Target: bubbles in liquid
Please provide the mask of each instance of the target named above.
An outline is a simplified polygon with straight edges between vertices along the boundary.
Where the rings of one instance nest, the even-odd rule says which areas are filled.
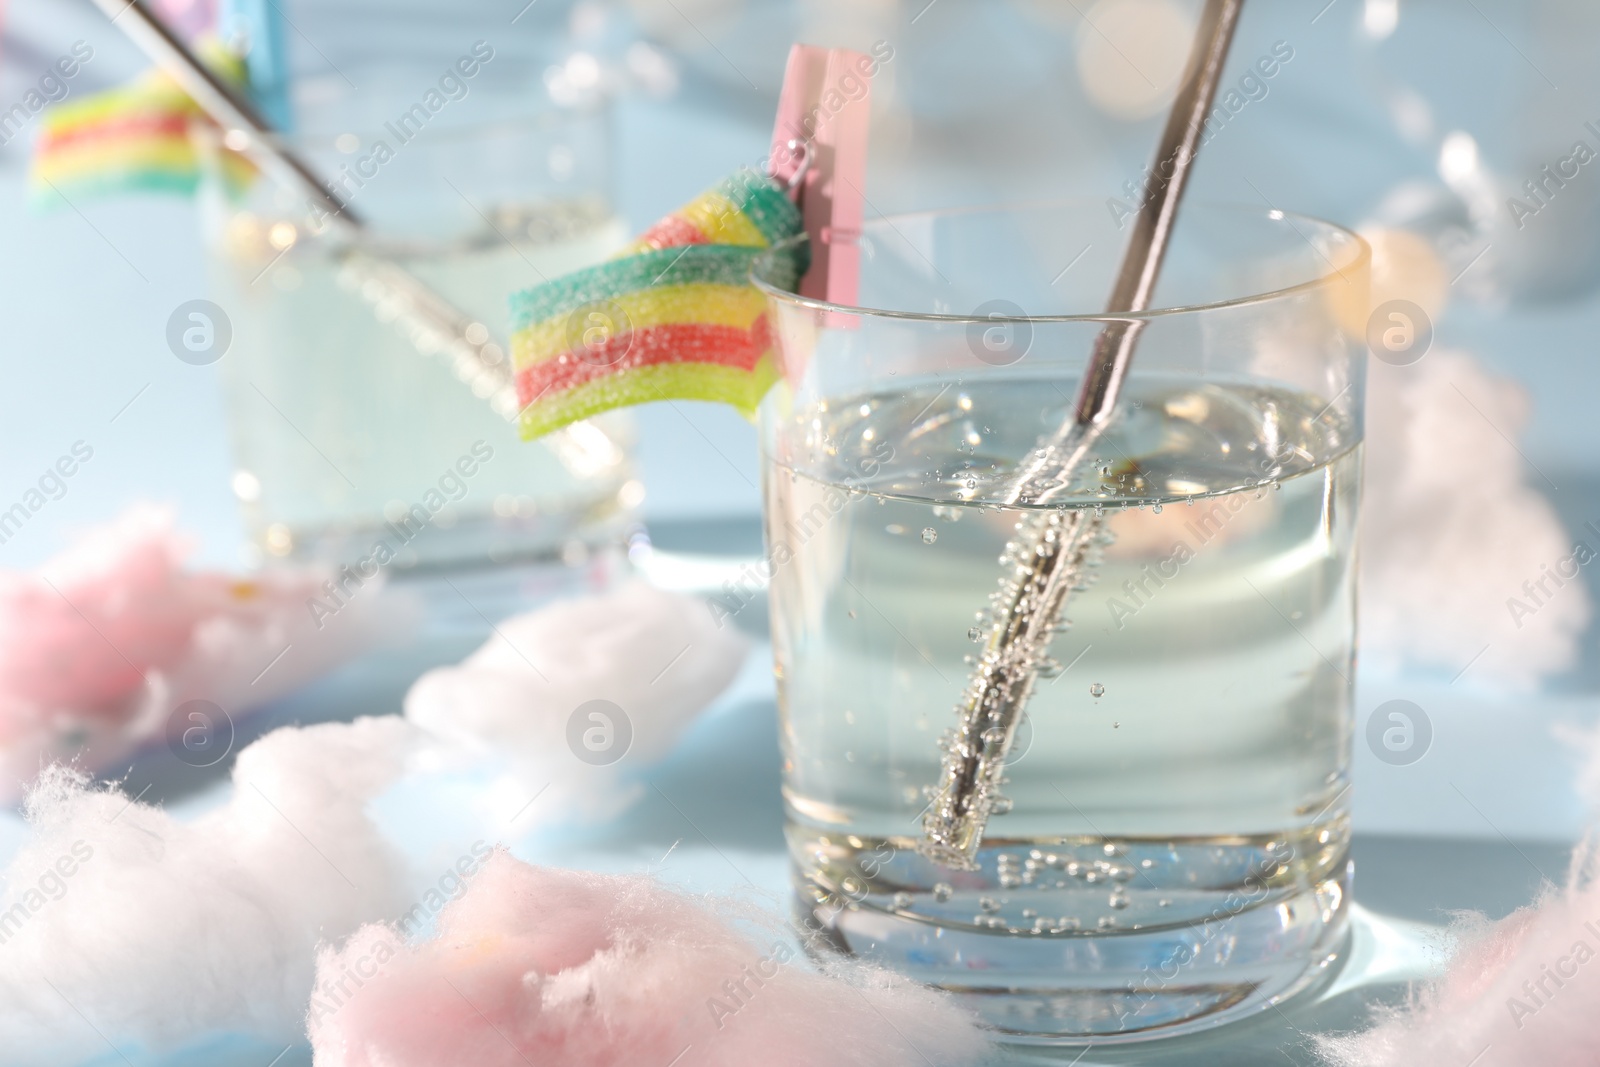
[[[932,892],[935,900],[942,903],[947,902],[953,897],[954,893],[953,887],[947,883],[936,883],[932,888]]]
[[[910,893],[903,892],[899,892],[894,895],[892,901],[893,907],[897,910],[911,910],[913,903],[913,899]]]
[[[932,544],[936,542],[938,535],[937,531],[931,527],[926,527],[922,530],[921,537],[924,544]]]
[[[1119,892],[1113,892],[1109,897],[1108,902],[1109,906],[1114,909],[1121,910],[1126,909],[1130,903],[1130,899],[1126,894]]]
[[[1113,916],[1118,929],[1105,931],[1120,934],[1142,922],[1147,926],[1160,922],[1159,912],[1172,911],[1178,924],[1210,912],[1215,901],[1210,898],[1226,891],[1226,878],[1242,878],[1247,859],[1235,859],[1235,852],[1248,853],[1248,845],[1229,845],[1228,866],[1219,861],[1192,864],[1202,869],[1208,864],[1224,873],[1214,881],[1204,874],[1201,881],[1184,884],[1190,860],[1167,856],[1165,848],[1157,865],[1138,854],[1146,845],[1128,849],[1134,858],[1116,858],[1110,853],[1102,854],[1103,843],[1071,841],[1056,845],[1049,843],[1060,830],[1058,823],[1042,822],[1036,827],[1034,816],[1041,813],[1033,806],[1042,794],[1044,814],[1055,816],[1059,798],[1051,796],[1054,790],[1035,788],[1054,762],[1050,757],[1058,751],[1053,745],[1074,743],[1068,735],[1053,734],[1049,737],[1036,737],[1036,744],[1042,742],[1047,746],[1032,753],[1037,760],[1044,752],[1045,764],[1029,760],[1008,772],[1019,780],[1016,786],[1003,787],[1005,792],[1014,792],[1018,802],[1011,813],[989,824],[997,837],[1017,837],[1005,842],[1005,856],[1016,855],[1016,862],[1002,862],[996,853],[985,885],[982,875],[955,888],[952,882],[936,897],[931,883],[925,881],[912,892],[912,909],[901,910],[896,900],[898,919],[892,913],[873,920],[885,930],[913,929],[912,941],[928,931],[918,923],[933,923],[935,929],[966,930],[975,934],[984,927],[973,921],[977,916],[990,917],[977,899],[987,888],[989,896],[1008,900],[1001,911],[994,914],[1009,927],[1021,928],[1012,932],[1030,934],[1040,918],[1046,919],[1042,926],[1049,934],[1035,935],[1029,950],[1042,954],[1051,950],[1085,952],[1089,945],[1079,948],[1077,943],[1041,944],[1040,937],[1068,937],[1068,931],[1081,934],[1080,926],[1093,934],[1099,916]],[[906,773],[919,783],[938,777],[932,771],[938,752],[934,744],[936,734],[953,724],[945,687],[935,690],[932,677],[913,677],[914,682],[927,684],[929,699],[916,702],[932,706],[930,713],[918,706],[908,715],[893,716],[894,728],[905,733],[893,740],[905,742],[904,746],[883,744],[884,754],[876,750],[879,746],[855,752],[856,761],[846,764],[839,754],[855,740],[847,731],[837,731],[842,710],[836,697],[828,697],[828,691],[858,692],[858,679],[832,675],[832,671],[817,671],[805,676],[818,679],[814,692],[816,733],[821,738],[812,754],[830,764],[802,782],[821,804],[849,799],[845,805],[853,811],[856,800],[863,800],[863,809],[872,821],[844,828],[864,834],[884,832],[879,827],[891,825],[890,815],[907,827],[914,826],[913,818],[922,804],[920,791],[907,790],[907,782],[891,776],[896,768],[912,767]],[[912,567],[912,571],[893,570],[892,578],[873,588],[861,583],[862,593],[888,617],[896,617],[910,605],[912,616],[928,605],[924,577],[915,570],[918,561],[904,555],[903,540],[882,532],[886,522],[903,524],[902,535],[915,536],[938,521],[949,521],[949,516],[936,510],[933,500],[961,501],[967,492],[948,492],[975,479],[989,492],[1000,492],[1002,479],[996,472],[1021,461],[1011,458],[1032,443],[1032,427],[1015,433],[1003,425],[1002,432],[1008,435],[1005,440],[994,442],[981,461],[975,457],[971,463],[984,463],[984,475],[965,468],[965,456],[941,464],[954,468],[946,481],[916,492],[917,481],[926,477],[927,459],[920,451],[909,455],[899,467],[887,462],[881,478],[866,482],[873,490],[896,493],[888,502],[897,509],[874,520],[864,512],[846,512],[847,521],[859,523],[862,536],[869,541],[874,551],[885,550],[884,559],[893,560],[899,568]],[[1192,509],[1203,500],[1209,510],[1213,492],[1222,500],[1233,487],[1261,477],[1259,471],[1236,471],[1218,458],[1210,467],[1193,463],[1188,438],[1172,440],[1157,433],[1144,450],[1155,450],[1152,466],[1158,461],[1169,464],[1147,474],[1142,470],[1122,479],[1122,492],[1131,495],[1135,506],[1143,502],[1152,514],[1156,507],[1151,498],[1164,496],[1178,506],[1186,504]],[[967,680],[959,665],[964,653],[975,653],[980,663],[987,650],[962,648],[960,622],[968,622],[967,632],[969,644],[984,643],[994,632],[995,623],[985,613],[975,618],[975,612],[990,599],[996,579],[1010,575],[1004,568],[995,567],[993,574],[982,572],[981,581],[963,582],[963,588],[938,599],[936,616],[929,610],[925,629],[939,652],[930,656],[953,684]],[[964,517],[967,524],[955,536],[935,526],[945,545],[940,554],[956,553],[976,567],[993,567],[993,558],[1007,537],[1007,527],[1015,525],[1022,509],[997,508]],[[827,611],[828,604],[818,616],[816,632],[843,645],[873,643],[875,669],[885,678],[896,668],[896,651],[903,661],[908,650],[896,641],[891,627],[872,611],[860,617],[869,629],[832,626],[829,620],[836,621],[838,616]],[[1119,468],[1115,466],[1104,484],[1103,510],[1110,524],[1092,528],[1099,537],[1110,541],[1109,528],[1127,526],[1123,541],[1134,541],[1127,552],[1113,552],[1102,573],[1116,579],[1102,584],[1101,593],[1109,593],[1121,585],[1125,570],[1134,574],[1146,539],[1137,517],[1122,514],[1113,481]],[[1139,753],[1130,753],[1118,742],[1092,737],[1094,729],[1103,729],[1104,720],[1095,721],[1098,711],[1073,725],[1082,744],[1101,747],[1118,763],[1117,789],[1137,779],[1140,774],[1161,770],[1139,766]],[[1171,610],[1180,617],[1187,612],[1191,595],[1202,608],[1209,606],[1207,596],[1197,592],[1199,586],[1172,587],[1157,601],[1159,613]],[[1099,484],[1092,479],[1075,487],[1069,505],[1052,499],[1043,506],[1067,509],[1067,517],[1092,513]],[[859,582],[859,573],[852,569],[848,554],[855,544],[840,544],[838,553],[830,552],[836,546],[832,539],[814,539],[813,547],[830,549],[828,558],[820,560],[825,574],[848,573]],[[1156,913],[1147,909],[1156,905],[1159,891],[1146,894],[1144,881],[1138,872],[1143,869],[1159,883],[1171,882],[1176,890],[1185,894],[1185,900],[1162,898]],[[1079,624],[1095,625],[1087,609],[1100,607],[1095,593],[1073,592],[1078,605],[1069,605],[1066,615],[1080,615]],[[858,853],[853,852],[824,861],[827,883],[837,887],[841,881],[840,866]],[[1093,668],[1092,664],[1080,671],[1077,683],[1055,687],[1056,698],[1064,709],[1071,707],[1070,689],[1080,684],[1089,689],[1091,684],[1080,681]],[[1276,494],[1277,499],[1293,498],[1298,505],[1305,493],[1302,481],[1288,480]],[[840,481],[861,477],[855,465],[861,456],[846,452],[841,463]],[[877,772],[884,780],[871,779],[871,792],[863,790],[860,795],[843,796],[866,780],[861,777],[869,772]],[[1146,729],[1158,729],[1161,716],[1144,707],[1139,712]],[[1149,699],[1149,694],[1134,694],[1123,688],[1115,710],[1132,709],[1127,698]],[[1325,608],[1314,596],[1306,598],[1305,616],[1315,618]],[[1054,846],[1059,853],[1057,866],[1043,866],[1044,853]],[[842,581],[829,595],[845,600],[854,594]],[[1235,457],[1242,451],[1239,442],[1243,439],[1230,424],[1221,429],[1234,438]],[[1194,433],[1200,445],[1210,442],[1208,425],[1200,425]],[[1108,685],[1090,677],[1099,691],[1090,690],[1092,699],[1103,699]],[[1269,616],[1272,609],[1245,590],[1262,616]],[[1128,487],[1139,484],[1148,476],[1151,485],[1142,496]],[[909,408],[910,412],[919,411],[932,396],[930,391]],[[1313,776],[1320,776],[1324,769],[1311,759],[1306,770]],[[865,705],[857,715],[858,723],[867,723],[871,705]],[[1020,538],[1013,532],[1011,539],[1025,542],[1013,554],[1023,554],[1031,536]],[[930,676],[935,673],[914,658],[911,667]],[[1131,892],[1141,892],[1141,909],[1132,909]],[[891,598],[900,594],[907,599],[894,605],[879,599],[880,595]],[[887,895],[876,897],[880,907],[896,894],[891,886]],[[1239,500],[1248,499],[1250,494],[1267,485],[1251,485]],[[977,733],[993,726],[993,722],[978,720]],[[1157,876],[1156,870],[1173,864],[1173,873]],[[1059,658],[1069,660],[1081,647],[1081,637],[1078,646]],[[961,908],[950,908],[957,894],[963,897]],[[1085,805],[1085,810],[1092,810],[1074,791],[1072,801]],[[1102,863],[1092,878],[1086,877],[1095,863]],[[1072,911],[1080,916],[1070,924],[1064,921]],[[1130,447],[1130,451],[1138,454],[1142,463],[1145,459],[1144,451]],[[958,664],[953,674],[942,658]],[[1172,534],[1184,521],[1175,515]],[[1160,527],[1165,513],[1157,515],[1153,526]],[[1256,535],[1253,531],[1243,542],[1247,548]],[[1066,866],[1074,854],[1084,861]],[[1141,631],[1152,624],[1146,619],[1140,618]],[[1233,589],[1222,601],[1231,606]],[[948,432],[952,434],[966,428],[958,424]],[[804,674],[797,665],[790,677]],[[1045,843],[1036,849],[1031,836]],[[1263,827],[1275,827],[1282,824],[1268,821]],[[1264,865],[1257,859],[1256,877]],[[1127,899],[1121,908],[1111,901]],[[1221,404],[1213,404],[1214,412],[1224,410]],[[954,643],[939,646],[939,640],[947,642],[953,637]],[[1254,794],[1247,791],[1246,801],[1254,800]],[[888,651],[883,657],[876,654],[879,649]],[[1237,709],[1230,701],[1227,713]],[[1110,824],[1102,824],[1103,829],[1114,830]],[[1241,541],[1232,541],[1231,546],[1240,547]],[[1113,801],[1118,797],[1115,789],[1111,791]],[[1269,509],[1270,515],[1278,515],[1278,510]],[[791,569],[790,576],[803,572]],[[910,634],[914,642],[919,639],[917,634]],[[1067,643],[1057,638],[1058,647]],[[910,753],[897,759],[898,752]],[[1027,771],[1032,765],[1039,773]],[[952,436],[952,445],[961,439]],[[1235,536],[1231,528],[1225,536]],[[1159,617],[1149,616],[1159,624]],[[1120,732],[1120,722],[1113,732]],[[1032,905],[1025,912],[1022,905]]]
[[[1105,691],[1105,686],[1097,682],[1090,685],[1089,690],[1091,697],[1098,698],[1104,695]]]

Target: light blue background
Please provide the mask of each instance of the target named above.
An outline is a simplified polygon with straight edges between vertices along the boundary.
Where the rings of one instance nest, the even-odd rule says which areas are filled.
[[[1156,124],[1114,122],[1087,108],[1071,68],[1078,23],[1071,5],[943,0],[883,5],[873,17],[845,5],[680,4],[636,3],[633,8],[682,63],[683,90],[667,100],[628,97],[616,109],[616,203],[637,230],[736,166],[763,158],[784,49],[798,35],[823,43],[894,42],[894,90],[905,119],[876,141],[868,191],[872,213],[1060,195],[1109,195],[1143,166]],[[179,505],[183,523],[202,537],[204,562],[236,566],[240,541],[216,370],[176,361],[163,341],[170,310],[206,292],[192,206],[172,198],[102,201],[42,216],[27,211],[21,142],[0,149],[0,503],[15,500],[77,439],[93,444],[95,458],[0,551],[0,568],[29,567],[59,548],[66,533],[147,497]],[[1435,181],[1435,158],[1398,135],[1373,90],[1374,63],[1438,101],[1441,120],[1471,128],[1495,167],[1530,176],[1600,117],[1592,37],[1553,45],[1537,29],[1580,4],[1403,0],[1401,30],[1381,54],[1360,46],[1361,0],[1254,0],[1234,50],[1237,67],[1284,39],[1296,52],[1269,88],[1207,147],[1192,196],[1281,206],[1354,225],[1375,216],[1385,195],[1403,181]],[[1428,709],[1436,735],[1427,757],[1408,768],[1381,765],[1357,739],[1355,815],[1376,871],[1362,897],[1425,918],[1445,907],[1479,905],[1501,913],[1530,896],[1535,876],[1560,877],[1560,848],[1514,850],[1505,840],[1570,844],[1588,824],[1574,784],[1575,758],[1551,727],[1595,722],[1600,668],[1591,631],[1585,668],[1537,695],[1512,698],[1443,676],[1359,674],[1358,731],[1378,703],[1403,696]],[[1600,515],[1600,423],[1591,412],[1600,390],[1600,302],[1593,294],[1597,230],[1582,212],[1600,189],[1599,167],[1586,169],[1565,200],[1575,214],[1506,238],[1522,253],[1562,263],[1561,283],[1576,294],[1557,301],[1487,301],[1468,284],[1456,286],[1435,343],[1468,349],[1529,389],[1535,414],[1520,447],[1560,488],[1552,497],[1571,528]],[[707,888],[732,888],[748,876],[774,895],[784,892],[770,684],[760,646],[740,683],[655,777],[699,822],[678,827],[657,804],[587,843],[536,856],[615,869],[638,869],[682,836],[671,875]],[[639,409],[647,517],[675,549],[749,537],[759,508],[753,431],[735,413],[701,404],[666,404]],[[76,91],[119,81],[142,65],[84,0],[10,0],[11,36],[0,59],[0,107],[15,101],[48,61],[80,37],[97,49]],[[355,666],[266,714],[262,725],[395,710],[408,678],[431,663],[457,658],[486,636],[470,619],[418,648]],[[298,63],[314,73],[321,56],[403,45],[431,65],[434,38],[405,19],[420,3],[393,5],[353,37],[333,0],[287,5],[302,33],[290,39]],[[451,31],[437,47],[448,53],[480,23],[532,57],[551,46],[570,6],[543,1],[514,27],[504,25],[508,4],[479,0],[431,8]],[[1464,850],[1420,871],[1423,846],[1372,835],[1460,839]],[[216,803],[221,782],[173,800],[183,811]],[[0,854],[23,832],[15,819],[0,824]]]

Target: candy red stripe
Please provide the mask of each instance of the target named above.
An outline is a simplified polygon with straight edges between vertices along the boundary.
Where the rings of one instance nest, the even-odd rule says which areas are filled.
[[[732,327],[697,324],[669,324],[613,335],[601,347],[585,351],[583,359],[571,351],[520,370],[516,375],[519,404],[525,406],[536,397],[548,395],[634,367],[678,363],[719,364],[745,370],[753,369],[766,347],[767,332],[764,314],[746,331]]]
[[[772,336],[769,322],[766,313],[761,313],[752,324],[749,331],[753,348],[758,354],[773,348]]]
[[[152,135],[187,136],[189,120],[186,116],[157,116],[131,116],[47,133],[40,139],[39,150],[46,151],[86,142],[92,142],[121,137],[147,137]]]
[[[637,239],[636,244],[647,244],[657,248],[678,247],[708,243],[708,238],[691,222],[675,215],[670,215],[655,223]]]

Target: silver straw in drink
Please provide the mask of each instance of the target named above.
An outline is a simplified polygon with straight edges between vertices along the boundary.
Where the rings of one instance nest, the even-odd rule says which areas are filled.
[[[1059,510],[1045,506],[1072,485],[1076,472],[1111,419],[1145,321],[1141,317],[1109,320],[1097,337],[1070,419],[1034,449],[1007,488],[1003,502],[1032,508],[1000,562],[1008,569],[991,601],[991,621],[985,643],[958,709],[959,724],[944,736],[940,777],[924,815],[919,852],[950,868],[973,870],[989,817],[1009,810],[1009,800],[1001,795],[1006,755],[1040,672],[1059,669],[1047,651],[1053,638],[1064,629],[1062,611],[1072,592],[1086,587],[1088,573],[1107,538],[1104,520],[1087,507]],[[1207,0],[1187,67],[1157,149],[1149,204],[1138,214],[1107,307],[1107,315],[1148,310],[1184,189],[1220,79],[1244,0]]]

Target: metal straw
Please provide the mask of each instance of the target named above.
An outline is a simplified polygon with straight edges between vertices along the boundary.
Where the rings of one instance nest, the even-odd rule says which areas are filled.
[[[1098,510],[1041,508],[1072,486],[1077,470],[1112,417],[1145,320],[1132,318],[1110,320],[1098,335],[1070,419],[1034,449],[1003,494],[1006,505],[1040,508],[1022,522],[1001,561],[1008,569],[992,599],[989,633],[958,710],[959,724],[944,736],[940,779],[924,817],[919,851],[947,867],[973,871],[989,816],[1009,810],[1010,801],[1002,796],[1006,756],[1039,673],[1060,670],[1047,651],[1053,638],[1066,628],[1060,614],[1072,591],[1085,589],[1107,535]],[[1137,215],[1106,313],[1148,310],[1181,198],[1220,79],[1244,0],[1206,0],[1189,63],[1159,143],[1151,173],[1150,201]]]
[[[171,75],[196,103],[223,128],[225,146],[242,152],[273,178],[304,195],[310,207],[353,238],[350,247],[340,251],[341,282],[357,292],[385,322],[391,317],[410,342],[425,355],[446,354],[458,376],[505,418],[515,420],[519,410],[508,349],[487,326],[461,310],[401,265],[364,247],[361,238],[371,234],[364,221],[344,200],[318,178],[315,169],[284,143],[275,128],[240,91],[206,67],[179,37],[148,9],[145,0],[94,0],[99,8],[148,56]],[[597,456],[614,452],[617,447],[592,423],[548,435],[556,456],[577,475],[591,469]]]

